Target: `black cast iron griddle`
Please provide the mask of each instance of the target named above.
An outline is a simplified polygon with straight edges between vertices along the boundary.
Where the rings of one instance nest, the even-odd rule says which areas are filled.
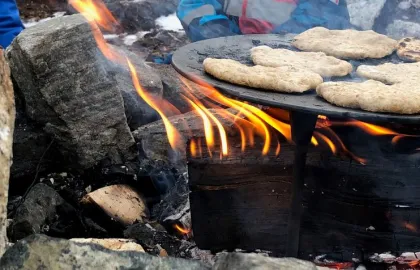
[[[213,86],[220,91],[225,94],[243,101],[247,101],[259,104],[312,114],[317,114],[333,117],[342,117],[374,122],[388,122],[412,124],[420,124],[420,115],[403,115],[380,113],[375,113],[359,110],[339,107],[331,104],[316,95],[315,91],[313,90],[303,94],[290,94],[273,92],[240,86],[221,81],[205,73],[202,64],[203,60],[208,57],[217,58],[225,58],[237,60],[245,64],[252,65],[252,61],[250,55],[250,49],[255,46],[266,45],[275,48],[285,48],[295,50],[290,44],[294,35],[239,35],[237,36],[225,37],[200,41],[186,45],[178,50],[173,54],[172,63],[176,70],[184,76],[192,80],[196,77]],[[390,62],[397,63],[401,62],[395,54],[379,60],[372,59],[357,61],[350,61],[354,67],[353,73],[345,77],[329,79],[335,81],[363,81],[363,79],[357,76],[355,72],[358,65],[362,64],[375,65]]]

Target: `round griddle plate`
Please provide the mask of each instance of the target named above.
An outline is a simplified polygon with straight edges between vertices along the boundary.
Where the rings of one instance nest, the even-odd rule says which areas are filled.
[[[194,77],[198,78],[211,85],[226,95],[242,100],[264,105],[314,114],[318,114],[333,117],[340,117],[351,118],[374,122],[392,122],[399,123],[416,124],[420,123],[420,115],[403,115],[380,113],[374,113],[360,110],[344,108],[332,105],[316,95],[315,91],[310,91],[304,94],[291,94],[271,92],[262,90],[235,85],[221,81],[205,73],[202,64],[203,60],[208,57],[233,59],[252,66],[249,50],[253,47],[261,45],[265,45],[275,48],[283,48],[294,49],[289,45],[293,35],[239,35],[237,36],[225,37],[206,40],[189,44],[181,48],[174,53],[172,60],[173,65],[179,73],[188,78],[194,80]],[[394,54],[393,56],[378,60],[350,61],[353,65],[355,70],[358,65],[363,64],[374,65],[389,62],[397,63],[401,61]],[[341,78],[333,78],[334,81],[363,81],[354,72],[348,76]]]

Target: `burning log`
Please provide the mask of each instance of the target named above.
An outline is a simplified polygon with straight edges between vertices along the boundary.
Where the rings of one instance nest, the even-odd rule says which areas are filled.
[[[288,213],[291,197],[291,180],[293,156],[292,148],[283,144],[281,151],[281,160],[277,156],[277,141],[273,141],[270,146],[271,150],[267,156],[261,157],[261,151],[264,141],[256,136],[253,147],[248,146],[243,153],[241,149],[241,140],[239,136],[229,137],[229,155],[221,160],[217,151],[210,156],[206,149],[205,139],[198,140],[198,148],[203,149],[202,154],[194,157],[189,152],[188,165],[192,227],[195,240],[199,248],[217,251],[226,249],[231,250],[238,248],[249,250],[261,249],[275,252],[284,251],[287,238],[286,232]]]
[[[420,217],[418,209],[420,202],[416,191],[420,186],[417,180],[418,162],[410,155],[395,152],[390,137],[371,136],[356,129],[348,127],[337,131],[338,135],[348,147],[347,151],[354,153],[367,160],[366,166],[357,162],[350,156],[335,156],[331,154],[330,144],[320,141],[319,147],[310,147],[306,163],[303,197],[304,212],[300,229],[299,256],[308,259],[317,254],[332,254],[345,261],[352,261],[353,257],[362,260],[370,253],[413,251],[418,250],[420,237],[418,230],[420,223]],[[256,149],[248,148],[242,154],[239,138],[229,138],[229,155],[221,160],[217,152],[211,156],[204,150],[201,155],[194,156],[189,152],[188,161],[191,214],[194,238],[199,248],[213,250],[232,249],[239,248],[249,250],[261,249],[271,251],[277,255],[283,255],[287,244],[287,228],[290,205],[292,173],[294,147],[288,143],[281,143],[281,151],[278,157],[273,154],[277,145],[272,144],[268,156],[261,157],[261,142],[255,140]],[[202,137],[200,145],[202,150],[207,148]],[[214,149],[220,148],[218,143]],[[323,132],[321,127],[317,132]]]
[[[0,256],[4,253],[7,241],[6,234],[7,205],[10,168],[12,156],[12,145],[14,128],[15,112],[13,86],[10,77],[10,70],[8,65],[5,60],[3,52],[0,48],[0,125],[0,181]]]
[[[62,151],[68,159],[74,161],[72,165],[82,168],[87,168],[93,166],[106,157],[114,163],[119,163],[135,158],[134,141],[127,125],[122,98],[115,81],[111,80],[109,74],[105,68],[107,61],[98,50],[90,25],[81,15],[75,15],[50,20],[27,29],[20,34],[9,48],[7,53],[13,76],[23,96],[27,113],[30,118],[43,125],[45,131],[56,139]]]

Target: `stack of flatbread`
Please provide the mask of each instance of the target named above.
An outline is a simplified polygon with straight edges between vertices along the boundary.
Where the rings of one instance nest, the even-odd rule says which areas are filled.
[[[284,49],[275,49],[265,46],[261,46],[251,49],[251,57],[255,66],[250,67],[233,60],[223,59],[206,59],[203,64],[206,72],[219,79],[240,85],[289,93],[296,92],[300,93],[316,88],[317,94],[329,102],[338,106],[356,108],[374,112],[382,112],[404,114],[415,114],[420,113],[420,40],[412,38],[408,38],[398,41],[372,31],[340,30],[330,30],[320,27],[315,27],[295,37],[291,44],[301,51],[295,51]],[[323,82],[323,77],[338,77],[345,76],[352,72],[352,65],[344,60],[357,60],[371,58],[380,59],[392,54],[396,49],[399,58],[411,61],[418,61],[419,63],[394,64],[390,63],[377,66],[362,65],[357,70],[358,75],[369,80],[360,83],[354,82]]]

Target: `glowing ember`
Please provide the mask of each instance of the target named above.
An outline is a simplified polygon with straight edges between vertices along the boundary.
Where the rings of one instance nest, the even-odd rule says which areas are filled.
[[[417,227],[415,225],[408,222],[404,222],[404,227],[410,231],[413,232],[417,232]]]
[[[190,233],[191,231],[191,230],[187,228],[183,228],[183,227],[177,224],[175,224],[174,227],[177,231],[183,234],[185,234],[185,235]]]
[[[197,155],[197,147],[196,143],[194,139],[193,138],[190,142],[190,152],[193,157],[196,157]]]

